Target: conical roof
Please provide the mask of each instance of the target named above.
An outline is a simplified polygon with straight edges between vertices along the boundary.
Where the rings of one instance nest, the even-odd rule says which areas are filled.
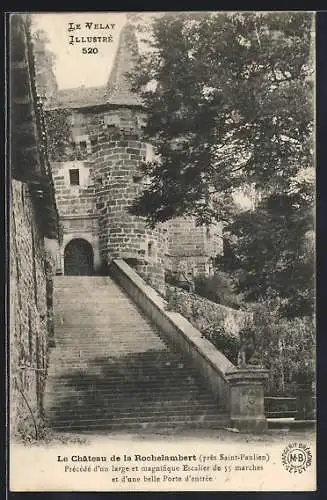
[[[139,97],[131,90],[131,84],[128,79],[126,73],[131,72],[133,69],[136,63],[138,55],[138,46],[134,28],[131,24],[127,23],[121,30],[117,51],[109,78],[107,86],[108,103],[120,105],[137,105],[141,104]]]

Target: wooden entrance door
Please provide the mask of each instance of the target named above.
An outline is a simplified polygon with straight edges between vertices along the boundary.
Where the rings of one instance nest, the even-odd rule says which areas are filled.
[[[70,241],[67,245],[65,249],[64,256],[64,275],[93,275],[93,250],[91,245],[86,240],[80,239],[75,239]]]

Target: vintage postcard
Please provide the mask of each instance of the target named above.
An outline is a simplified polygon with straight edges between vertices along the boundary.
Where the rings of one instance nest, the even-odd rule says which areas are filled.
[[[315,241],[315,12],[246,12],[75,12],[9,13],[9,37],[10,255],[10,327],[8,333],[10,384],[10,491],[312,491],[316,490]]]

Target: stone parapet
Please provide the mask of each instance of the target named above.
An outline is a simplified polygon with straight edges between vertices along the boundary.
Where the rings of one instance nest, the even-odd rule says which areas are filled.
[[[202,336],[200,331],[193,327],[181,314],[167,310],[167,302],[161,297],[148,285],[143,280],[139,275],[124,262],[118,259],[112,262],[110,268],[112,276],[115,280],[161,331],[170,343],[191,360],[206,384],[210,389],[215,400],[229,411],[230,425],[242,432],[264,432],[267,428],[267,423],[264,412],[264,384],[268,377],[268,371],[261,367],[249,365],[243,368],[237,368],[224,355]]]
[[[211,390],[214,400],[227,409],[229,408],[229,386],[226,375],[236,367],[230,361],[207,340],[202,336],[201,332],[192,326],[181,314],[167,310],[167,302],[130,267],[121,260],[117,259],[112,262],[110,268],[112,276],[116,281],[134,301],[147,316],[161,331],[169,343],[173,345],[191,361],[202,377],[207,387]]]
[[[249,366],[229,371],[226,377],[230,387],[230,417],[232,427],[244,432],[264,432],[267,428],[267,422],[264,411],[264,386],[265,382],[268,378],[268,370],[263,368],[249,365]]]

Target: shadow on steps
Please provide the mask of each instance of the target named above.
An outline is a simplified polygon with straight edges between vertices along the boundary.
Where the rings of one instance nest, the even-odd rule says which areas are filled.
[[[49,427],[68,430],[109,429],[120,429],[149,424],[160,427],[170,423],[174,424],[196,422],[200,424],[206,420],[215,421],[219,413],[219,408],[212,396],[196,377],[193,368],[186,366],[177,354],[161,350],[151,350],[140,353],[133,353],[118,357],[103,356],[88,360],[82,360],[62,366],[60,375],[52,375],[48,383],[46,411]]]

